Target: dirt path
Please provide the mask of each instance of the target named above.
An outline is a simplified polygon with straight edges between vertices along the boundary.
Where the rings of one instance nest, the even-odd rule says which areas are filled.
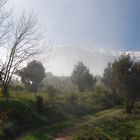
[[[83,126],[90,123],[91,122],[92,122],[106,118],[110,117],[111,116],[115,116],[119,114],[119,112],[122,112],[122,109],[118,109],[112,112],[109,112],[102,115],[93,116],[93,118],[83,121],[79,123],[76,123],[73,127],[66,129],[60,133],[58,134],[57,135],[53,140],[70,140],[71,136]],[[45,129],[48,128],[55,126],[57,124],[52,124],[54,125],[51,125],[40,128],[33,130],[32,130],[28,132],[23,133],[23,134],[16,138],[16,140],[21,140],[22,137],[26,135],[40,131]]]
[[[71,128],[67,129],[56,136],[57,137],[53,139],[55,140],[69,140],[70,136],[76,131],[80,129],[84,124],[77,124]]]
[[[110,117],[110,116],[114,116],[114,117],[120,112],[122,112],[122,109],[118,109],[118,110],[111,112],[103,114],[105,115],[98,116],[93,119],[88,121],[88,122],[80,124],[76,124],[75,126],[64,131],[56,136],[57,137],[53,139],[55,140],[70,140],[70,137],[83,126],[90,123],[90,121],[94,122],[95,121]]]

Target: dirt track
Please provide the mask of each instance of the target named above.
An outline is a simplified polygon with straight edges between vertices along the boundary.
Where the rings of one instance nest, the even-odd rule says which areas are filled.
[[[67,129],[61,133],[56,136],[57,137],[53,139],[56,140],[70,140],[70,137],[78,130],[84,125],[89,123],[90,122],[85,122],[87,123],[78,124],[75,126],[71,128]],[[105,118],[112,116],[117,116],[115,115],[122,111],[122,109],[118,109],[118,110],[108,113],[105,114],[101,116],[95,117],[92,121],[92,122],[95,121]]]
[[[64,130],[64,131],[58,134],[57,135],[53,140],[70,140],[71,136],[83,126],[90,123],[90,121],[94,122],[95,121],[102,119],[107,118],[111,116],[115,116],[118,115],[119,112],[122,112],[123,109],[117,109],[117,110],[112,112],[106,113],[100,116],[94,116],[96,117],[91,120],[89,120],[85,122],[78,123],[74,124],[76,125],[72,127]],[[21,140],[22,136],[32,133],[34,133],[44,129],[47,128],[54,126],[56,125],[54,124],[48,127],[49,126],[47,126],[37,129],[33,130],[29,132],[24,133],[20,136],[17,138],[15,139],[17,140]]]

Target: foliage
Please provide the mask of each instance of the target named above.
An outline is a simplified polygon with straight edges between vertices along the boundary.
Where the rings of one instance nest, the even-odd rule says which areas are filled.
[[[113,92],[115,92],[114,81],[113,82],[112,68],[112,64],[110,63],[109,62],[107,66],[104,70],[102,81],[104,83],[111,89],[112,89]]]
[[[47,89],[48,91],[48,88],[54,88],[55,90],[64,91],[72,91],[72,92],[77,90],[76,86],[72,83],[71,78],[70,76],[56,76],[51,73],[52,72],[48,72],[47,71],[46,76],[43,80],[44,89],[45,89],[48,93]]]
[[[10,83],[10,88],[9,86],[10,90],[10,92],[11,94],[13,90],[14,93],[20,93],[24,91],[25,93],[25,88],[24,84],[20,81],[19,81],[12,79]]]
[[[0,112],[0,136],[4,136],[5,134],[5,130],[9,128],[8,127],[10,126],[10,123],[6,120],[8,120],[8,116],[10,112],[10,110],[6,109],[8,110],[3,111],[5,112]]]
[[[82,62],[78,62],[74,67],[71,77],[72,81],[75,85],[77,85],[78,88],[80,92],[82,92],[86,90],[90,90],[93,89],[94,86],[96,82],[96,79],[94,78],[93,77],[89,70]]]
[[[44,105],[41,112],[38,112],[36,108],[36,101],[34,96],[30,97],[29,98],[29,94],[27,98],[26,99],[25,93],[23,97],[12,97],[7,101],[5,98],[1,98],[0,101],[0,121],[2,125],[0,125],[0,131],[2,132],[0,135],[0,139],[2,139],[4,140],[4,137],[7,137],[5,138],[6,140],[9,138],[14,137],[23,132],[39,127],[45,126],[51,123],[55,123],[55,122],[64,120],[64,117],[58,112],[54,110],[52,110],[50,106],[48,106]],[[10,134],[11,136],[9,136]],[[56,117],[53,117],[54,116]]]
[[[28,62],[31,58],[36,56],[37,55],[41,54],[40,46],[41,42],[40,34],[37,29],[37,26],[36,21],[33,15],[29,16],[27,16],[24,14],[17,20],[18,19],[14,20],[14,19],[10,21],[9,26],[9,30],[5,32],[8,32],[8,37],[6,41],[5,39],[5,45],[1,47],[5,50],[7,54],[3,60],[2,65],[0,65],[0,71],[3,73],[1,77],[2,77],[2,81],[3,93],[5,96],[8,96],[8,90],[10,82],[12,78],[15,73],[19,68],[19,67],[23,62],[28,60]],[[5,24],[4,26],[6,26]],[[9,47],[6,47],[7,46]]]
[[[18,72],[21,77],[22,82],[29,88],[32,89],[36,94],[36,92],[41,85],[42,83],[42,81],[45,76],[45,70],[42,64],[39,62],[35,60],[31,61],[33,62],[28,63],[28,65],[24,68]]]
[[[86,125],[84,126],[83,126],[81,130],[76,134],[75,135],[72,139],[73,140],[112,140],[108,134],[104,132],[102,128],[96,126],[90,125]]]
[[[81,93],[69,92],[59,92],[59,95],[56,91],[56,95],[53,98],[53,100],[50,100],[50,103],[53,109],[61,112],[67,116],[82,116],[88,114],[92,114],[104,109],[113,107],[119,105],[120,105],[120,99],[116,97],[116,95],[112,92],[113,91],[104,85],[102,84],[100,85],[96,85],[94,91],[90,92],[91,91]]]
[[[134,106],[136,99],[137,101],[140,97],[139,90],[140,92],[140,85],[139,87],[140,79],[140,64],[136,64],[133,68],[131,72],[130,69],[133,64],[133,60],[132,62],[130,55],[128,55],[122,54],[119,59],[115,61],[112,65],[112,70],[113,76],[115,87],[118,93],[121,93],[121,96],[122,94],[126,102],[126,109],[128,113],[132,113],[131,112]]]
[[[47,92],[49,96],[51,99],[55,97],[58,92],[53,86],[47,86]]]
[[[95,87],[94,93],[93,95],[93,99],[95,103],[96,104],[101,106],[101,108],[105,108],[103,109],[114,107],[118,105],[121,105],[122,101],[122,100],[119,96],[114,93],[114,91],[111,91],[113,90],[109,88],[105,85],[101,83],[96,86]]]

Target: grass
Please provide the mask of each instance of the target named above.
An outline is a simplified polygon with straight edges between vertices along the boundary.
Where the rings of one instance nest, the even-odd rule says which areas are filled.
[[[43,129],[39,129],[36,131],[31,131],[26,133],[19,139],[22,140],[51,140],[56,136],[59,134],[64,132],[70,128],[78,124],[83,124],[81,128],[80,128],[70,136],[70,139],[77,140],[87,140],[91,138],[93,140],[140,140],[140,116],[138,115],[127,115],[122,109],[118,108],[113,108],[115,109],[108,109],[95,114],[96,115],[89,115],[82,117],[68,120],[68,121],[63,122],[55,121],[60,123],[57,124],[48,126]],[[29,109],[30,106],[33,110],[32,105],[32,100],[28,101],[22,99],[22,103],[21,104],[25,106]],[[18,103],[18,108],[21,109],[22,105],[20,108],[21,96],[20,98],[20,102],[17,98],[14,100],[12,100],[12,106],[15,104],[14,108]],[[25,120],[26,122],[31,121],[31,118],[35,116],[30,115],[32,116],[30,117],[25,118],[30,120]],[[38,127],[40,123],[39,121],[39,124],[33,124],[29,122],[37,128]],[[41,120],[41,119],[37,117],[36,121]],[[35,118],[33,118],[33,123],[35,120]],[[13,101],[17,103],[13,103],[13,102]],[[48,115],[46,118],[48,119]],[[40,117],[43,118],[43,116]],[[48,109],[47,112],[48,114]]]
[[[56,137],[56,135],[64,130],[73,126],[73,124],[69,122],[65,123],[63,123],[57,124],[43,130],[37,131],[39,132],[34,132],[30,134],[26,134],[28,135],[22,137],[21,140],[52,140],[55,135]]]
[[[6,137],[15,137],[15,136],[27,131],[32,130],[32,129],[41,127],[54,123],[61,121],[64,119],[62,115],[54,110],[52,110],[48,104],[45,104],[44,107],[41,112],[38,112],[36,103],[36,99],[32,94],[25,96],[27,95],[20,95],[16,96],[12,95],[8,100],[3,97],[0,97],[0,121],[3,120],[8,124],[5,124],[6,130],[9,130],[5,132],[4,131]],[[1,137],[4,137],[0,134],[0,139],[5,139]],[[10,139],[12,140],[12,138]]]
[[[4,112],[7,114],[7,122],[10,122],[12,124],[11,129],[15,131],[17,133],[19,133],[27,129],[27,130],[32,128],[33,127],[38,126],[42,126],[43,124],[48,122],[47,118],[41,114],[40,114],[36,111],[36,107],[34,102],[31,100],[26,100],[25,98],[21,100],[22,99],[15,98],[11,98],[7,101],[6,99],[2,98],[0,100],[0,111],[1,113]]]
[[[136,120],[134,124],[135,126],[131,133],[134,138],[139,138],[140,138],[140,120]],[[137,139],[137,140],[138,140],[139,139]]]
[[[31,133],[28,134],[22,137],[20,140],[52,140],[57,134],[62,133],[65,129],[65,131],[74,126],[80,124],[80,123],[84,125],[85,123],[89,123],[90,122],[94,119],[94,120],[98,118],[98,119],[102,119],[99,116],[99,114],[103,114],[100,116],[103,116],[104,118],[105,114],[107,115],[113,112],[117,112],[117,113],[121,111],[121,109],[109,109],[105,111],[103,111],[94,115],[89,115],[84,117],[72,119],[64,123],[61,123],[45,129],[43,130]],[[114,114],[115,116],[115,113]]]
[[[24,93],[18,94],[12,94],[8,101],[4,98],[0,97],[0,111],[4,116],[3,112],[7,111],[7,115],[2,118],[6,118],[9,123],[10,121],[10,123],[9,127],[13,134],[14,131],[14,135],[20,134],[25,131],[30,133],[24,133],[27,134],[23,136],[20,140],[52,140],[55,136],[72,127],[78,124],[82,124],[82,127],[80,128],[75,132],[73,132],[71,139],[76,140],[89,140],[87,139],[96,140],[140,140],[140,115],[127,115],[122,109],[118,108],[108,109],[100,112],[93,115],[89,115],[82,117],[78,118],[71,118],[67,121],[64,121],[62,114],[60,114],[54,110],[53,110],[48,106],[47,101],[47,95],[39,93],[38,94],[43,96],[45,100],[46,103],[41,113],[37,112],[36,107],[36,99],[33,94],[29,93],[30,94]],[[38,129],[38,131],[30,131],[34,128]],[[40,129],[38,128],[43,128],[44,125],[45,127],[44,129]],[[55,124],[56,125],[51,125],[51,124]],[[0,118],[1,120],[1,115]]]
[[[76,132],[74,133],[71,139],[76,140],[86,140],[90,139],[95,140],[140,140],[140,114],[135,115],[137,114],[127,115],[124,111],[120,111],[119,109],[108,110],[100,112],[102,113],[98,113],[92,118],[90,118],[90,123],[88,123]]]

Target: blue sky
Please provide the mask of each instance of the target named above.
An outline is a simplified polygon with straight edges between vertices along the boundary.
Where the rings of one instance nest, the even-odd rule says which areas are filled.
[[[38,17],[39,21],[42,25],[46,35],[47,39],[53,44],[67,44],[80,46],[109,48],[117,50],[126,51],[140,51],[140,0],[9,0],[11,6],[15,8],[17,15],[23,11],[31,12],[33,11]]]

